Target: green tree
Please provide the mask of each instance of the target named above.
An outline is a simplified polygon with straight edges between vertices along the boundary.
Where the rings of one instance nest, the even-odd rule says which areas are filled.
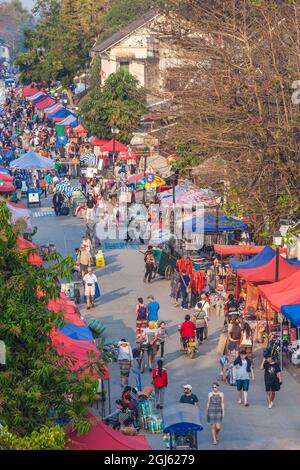
[[[0,367],[0,424],[7,427],[10,433],[23,437],[45,426],[52,427],[57,420],[70,420],[80,434],[89,430],[89,422],[86,417],[87,407],[94,399],[98,382],[88,374],[79,379],[77,374],[69,370],[72,357],[62,358],[53,347],[50,335],[51,330],[63,325],[62,315],[57,315],[47,310],[48,299],[59,296],[59,290],[56,283],[57,276],[69,278],[73,262],[70,256],[64,259],[59,255],[54,255],[48,266],[37,268],[28,264],[27,259],[28,253],[20,252],[16,247],[16,240],[20,230],[19,224],[9,224],[10,214],[4,202],[0,202],[0,303],[1,307],[0,324],[0,339],[4,341],[6,346],[6,365]],[[96,370],[102,375],[104,363],[91,354],[81,372]],[[37,295],[39,290],[43,296]]]
[[[50,83],[52,81],[60,81],[67,91],[71,102],[72,98],[70,90],[73,84],[74,76],[83,69],[90,60],[90,50],[95,41],[99,31],[99,20],[105,9],[106,0],[97,0],[93,3],[89,0],[63,0],[59,3],[55,0],[40,0],[36,6],[36,13],[41,13],[40,20],[35,30],[26,34],[25,42],[26,52],[18,56],[16,62],[20,69],[20,80],[24,83],[29,83],[33,81]]]
[[[138,80],[130,74],[127,70],[121,69],[115,73],[110,75],[101,89],[100,80],[100,63],[98,59],[95,65],[91,88],[87,96],[81,100],[79,113],[83,117],[85,125],[92,134],[102,137],[112,137],[111,132],[111,126],[114,125],[118,127],[120,131],[120,139],[126,142],[130,141],[133,132],[146,109],[145,90],[139,86]]]

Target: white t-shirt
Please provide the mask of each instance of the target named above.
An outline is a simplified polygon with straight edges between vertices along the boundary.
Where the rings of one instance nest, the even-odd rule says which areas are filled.
[[[93,272],[92,274],[86,273],[88,274],[85,274],[84,278],[84,282],[88,284],[95,284],[97,282],[97,278],[95,274]]]

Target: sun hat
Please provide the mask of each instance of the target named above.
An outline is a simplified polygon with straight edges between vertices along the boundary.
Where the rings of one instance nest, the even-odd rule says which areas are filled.
[[[184,385],[183,388],[186,389],[192,390],[192,386],[188,384],[186,385]]]

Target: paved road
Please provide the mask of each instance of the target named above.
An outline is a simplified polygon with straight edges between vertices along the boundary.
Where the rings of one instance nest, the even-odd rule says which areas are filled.
[[[169,385],[166,396],[166,402],[177,402],[181,394],[183,384],[190,383],[193,387],[193,391],[198,395],[204,428],[200,435],[199,442],[199,449],[300,449],[299,431],[300,427],[300,401],[299,386],[291,375],[283,372],[283,387],[276,400],[274,408],[270,410],[266,407],[263,380],[263,372],[258,369],[261,359],[261,354],[258,350],[255,362],[256,381],[251,384],[249,397],[250,407],[246,408],[236,403],[236,390],[228,385],[221,385],[221,389],[225,394],[225,417],[221,434],[221,440],[217,448],[211,445],[209,428],[205,418],[205,406],[208,392],[212,382],[219,377],[219,369],[216,350],[221,325],[219,320],[213,316],[210,322],[210,335],[197,358],[190,360],[179,351],[177,327],[184,315],[184,311],[172,306],[168,295],[169,283],[164,280],[156,280],[150,285],[142,283],[143,267],[143,257],[138,251],[124,249],[105,252],[107,266],[97,272],[103,296],[92,313],[106,324],[107,340],[117,340],[123,337],[134,343],[135,314],[134,313],[137,297],[152,294],[161,303],[160,318],[167,321],[169,333],[171,337],[166,346],[166,365],[169,375]],[[35,238],[36,243],[54,242],[62,255],[71,254],[79,244],[84,231],[83,221],[70,217],[46,217],[34,219],[34,224],[38,226],[38,232]],[[115,364],[111,366],[112,400],[119,398],[119,367]],[[161,435],[148,435],[149,442],[156,449],[164,449]],[[149,384],[152,380],[147,370],[143,376],[143,384]],[[86,308],[80,307],[83,317],[87,314]],[[42,205],[51,206],[50,201],[46,200]]]

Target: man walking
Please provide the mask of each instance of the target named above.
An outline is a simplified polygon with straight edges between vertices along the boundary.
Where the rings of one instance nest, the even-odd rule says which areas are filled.
[[[54,195],[52,200],[54,209],[56,216],[59,216],[60,214],[61,209],[63,201],[63,196],[60,192],[56,192]]]
[[[145,254],[144,260],[145,262],[145,273],[144,282],[148,281],[150,283],[152,279],[152,274],[155,268],[155,260],[153,252],[153,247],[150,245],[147,250]]]
[[[83,278],[85,286],[85,294],[87,301],[87,309],[90,309],[90,301],[92,298],[92,308],[94,307],[95,291],[95,285],[97,282],[97,278],[95,274],[93,272],[91,267],[88,267],[88,271]]]
[[[79,180],[79,181],[81,185],[81,189],[84,194],[86,194],[87,179],[83,174],[80,179]]]
[[[149,321],[153,321],[157,322],[158,320],[158,312],[160,308],[160,304],[156,301],[155,301],[153,296],[148,296],[147,299],[148,303],[147,305],[148,311],[148,315],[147,319],[149,323]]]
[[[94,222],[94,216],[95,200],[92,194],[88,194],[87,198],[87,202],[86,217],[87,223],[92,222]]]

